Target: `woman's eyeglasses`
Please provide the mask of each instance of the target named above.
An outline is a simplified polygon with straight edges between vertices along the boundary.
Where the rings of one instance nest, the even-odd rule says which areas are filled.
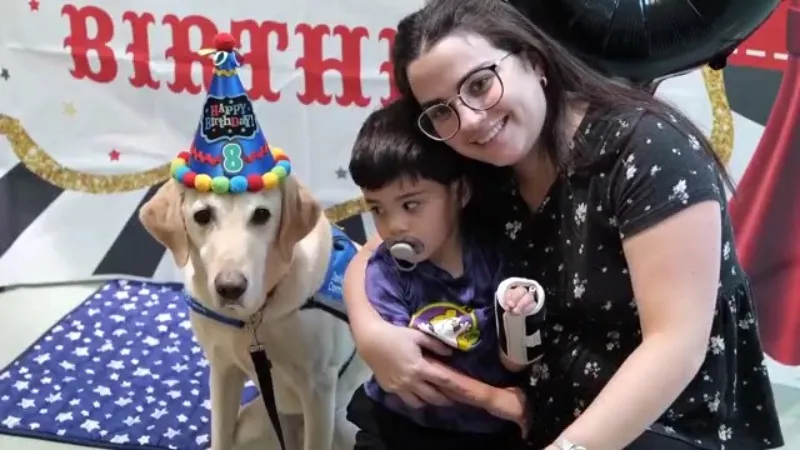
[[[475,111],[485,111],[491,109],[502,99],[504,92],[504,85],[497,71],[499,64],[512,53],[508,53],[498,59],[491,65],[477,69],[466,77],[459,86],[458,94],[445,102],[435,104],[425,108],[418,118],[418,125],[421,131],[430,138],[439,141],[449,140],[460,130],[461,121],[457,111],[452,105],[458,100],[467,107]]]

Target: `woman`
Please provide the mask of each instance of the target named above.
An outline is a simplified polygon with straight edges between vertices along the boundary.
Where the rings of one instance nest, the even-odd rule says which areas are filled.
[[[393,52],[396,82],[402,95],[418,101],[420,126],[431,139],[444,140],[458,153],[486,164],[474,176],[492,211],[482,215],[505,253],[509,274],[537,279],[547,289],[548,352],[534,370],[527,398],[530,427],[527,434],[535,448],[604,450],[635,449],[751,449],[780,447],[782,438],[754,318],[750,286],[736,258],[726,199],[724,169],[699,130],[676,111],[642,92],[609,80],[586,67],[507,4],[496,0],[432,0],[421,10],[405,18],[398,26]],[[408,404],[447,403],[450,398],[472,402],[506,415],[508,409],[499,404],[511,394],[459,377],[422,355],[421,348],[440,353],[443,347],[414,331],[384,323],[370,306],[364,292],[364,269],[374,238],[348,267],[344,291],[356,344],[382,387],[401,396]],[[522,423],[521,414],[509,418]]]

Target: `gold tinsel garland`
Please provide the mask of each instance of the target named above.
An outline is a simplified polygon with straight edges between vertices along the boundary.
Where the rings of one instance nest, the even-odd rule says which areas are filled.
[[[78,171],[63,166],[36,144],[18,120],[9,116],[0,114],[0,135],[5,135],[17,157],[29,170],[45,180],[65,190],[102,194],[108,194],[142,189],[152,186],[169,178],[169,164],[145,171],[120,175],[98,175]],[[713,124],[710,140],[723,162],[727,164],[732,154],[734,133],[733,117],[725,90],[723,73],[704,66],[702,70],[705,86],[712,106]],[[326,214],[330,220],[337,222],[362,213],[366,210],[363,199],[359,197],[342,202],[326,209]]]
[[[733,114],[727,97],[724,79],[723,72],[714,70],[705,65],[702,70],[704,82],[712,109],[713,124],[710,139],[714,149],[723,163],[727,166],[731,158],[733,152],[734,138],[734,131]]]

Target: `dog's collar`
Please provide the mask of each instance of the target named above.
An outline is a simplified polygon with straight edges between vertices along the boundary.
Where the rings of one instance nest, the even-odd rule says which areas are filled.
[[[193,311],[206,317],[211,319],[233,327],[242,329],[247,325],[245,321],[225,316],[210,309],[203,305],[189,294],[188,292],[184,291],[183,294],[184,301],[189,308]]]
[[[190,295],[188,291],[184,290],[183,295],[184,301],[191,310],[206,317],[224,324],[237,328],[242,329],[247,326],[247,322],[242,320],[226,316],[215,311],[207,307]],[[274,293],[277,287],[276,285],[267,295],[267,302]]]

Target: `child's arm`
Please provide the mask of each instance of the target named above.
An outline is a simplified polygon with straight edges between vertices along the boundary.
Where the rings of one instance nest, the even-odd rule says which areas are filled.
[[[445,371],[448,375],[442,383],[437,385],[441,392],[448,396],[451,400],[483,409],[495,416],[518,424],[524,435],[528,429],[528,414],[524,392],[518,387],[502,388],[494,387],[456,371],[442,363],[432,358],[426,358],[428,362],[436,366],[438,370]]]

